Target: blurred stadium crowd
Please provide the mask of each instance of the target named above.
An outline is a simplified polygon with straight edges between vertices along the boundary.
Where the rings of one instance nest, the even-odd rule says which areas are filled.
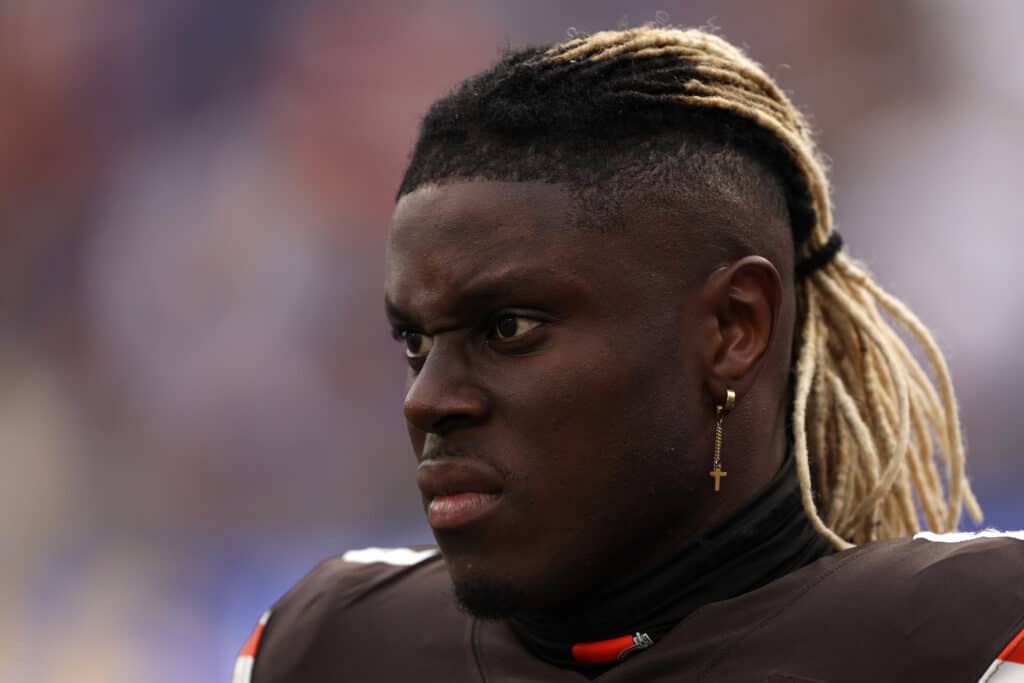
[[[331,1],[49,0],[0,3],[0,587],[0,681],[227,681],[235,651],[260,612],[318,559],[353,546],[426,542],[400,410],[404,367],[400,349],[389,341],[381,307],[382,244],[394,194],[421,115],[432,100],[511,46],[560,40],[570,32],[651,21],[713,26],[751,51],[811,115],[832,164],[839,224],[852,253],[868,262],[884,284],[915,307],[949,354],[962,405],[972,479],[993,526],[1024,527],[1024,460],[1018,445],[1024,435],[1015,389],[1024,379],[1018,341],[1024,331],[1024,278],[1019,277],[1024,211],[1020,189],[1024,136],[1023,3],[1000,1],[815,2],[540,0]]]

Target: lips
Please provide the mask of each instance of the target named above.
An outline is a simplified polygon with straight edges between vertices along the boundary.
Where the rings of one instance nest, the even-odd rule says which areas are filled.
[[[428,523],[436,530],[452,529],[469,525],[485,516],[499,504],[503,488],[502,476],[492,468],[478,461],[441,459],[421,461],[417,471],[417,482],[427,506]]]

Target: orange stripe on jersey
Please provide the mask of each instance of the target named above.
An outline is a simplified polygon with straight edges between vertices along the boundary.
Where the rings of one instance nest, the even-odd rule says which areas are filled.
[[[244,644],[238,656],[247,656],[255,658],[270,612],[266,611],[261,615],[260,620]]]
[[[616,638],[600,641],[581,643],[573,645],[571,651],[573,658],[579,663],[594,664],[615,662],[623,652],[633,647],[634,643],[633,635],[625,635]]]
[[[252,672],[254,667],[255,660],[265,628],[271,613],[269,609],[262,614],[255,628],[244,644],[236,660],[232,679],[232,683],[251,683]]]
[[[1024,628],[1017,635],[998,656],[998,659],[1019,664],[1024,664]]]

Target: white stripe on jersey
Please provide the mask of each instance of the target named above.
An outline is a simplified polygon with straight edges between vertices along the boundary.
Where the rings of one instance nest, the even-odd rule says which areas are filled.
[[[254,657],[244,655],[237,657],[233,673],[232,683],[251,683],[251,679],[254,666]]]
[[[928,531],[916,534],[913,538],[935,542],[950,543],[955,543],[968,541],[983,538],[1013,538],[1019,540],[1024,540],[1024,530],[1020,531],[1001,531],[994,529],[987,529],[977,532],[936,533]]]
[[[342,560],[349,562],[362,564],[381,563],[398,566],[408,566],[415,565],[439,553],[435,547],[417,551],[410,548],[387,548],[371,547],[363,549],[346,551],[342,556]]]
[[[1024,683],[1024,665],[1012,662],[996,659],[977,683]]]

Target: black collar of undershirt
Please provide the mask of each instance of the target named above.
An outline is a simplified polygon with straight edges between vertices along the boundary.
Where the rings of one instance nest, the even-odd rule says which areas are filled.
[[[765,585],[832,552],[832,546],[814,529],[803,510],[794,461],[791,455],[763,491],[732,516],[686,547],[677,555],[657,568],[589,601],[594,607],[580,612],[570,619],[521,614],[509,620],[512,630],[532,654],[554,665],[597,675],[614,665],[616,661],[586,664],[579,661],[572,655],[574,645],[625,638],[635,645],[627,654],[644,649],[701,606],[735,597]]]

